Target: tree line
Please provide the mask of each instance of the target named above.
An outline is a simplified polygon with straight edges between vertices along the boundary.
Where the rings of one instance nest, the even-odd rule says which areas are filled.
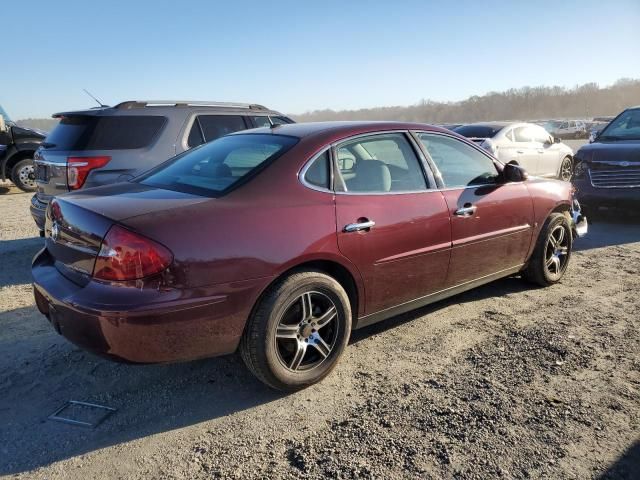
[[[491,92],[481,96],[475,95],[459,102],[440,102],[424,99],[414,105],[370,108],[355,110],[317,110],[291,116],[297,121],[356,120],[388,120],[442,124],[449,123],[465,123],[495,120],[533,120],[573,118],[578,119],[590,119],[594,117],[616,115],[626,108],[640,104],[640,79],[620,79],[613,85],[601,88],[597,83],[588,83],[571,88],[542,86],[534,87],[513,88],[503,92]]]

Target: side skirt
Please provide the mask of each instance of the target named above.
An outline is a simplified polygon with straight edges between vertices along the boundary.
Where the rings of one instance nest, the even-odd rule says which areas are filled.
[[[390,308],[364,316],[359,318],[354,329],[358,329],[415,309],[440,301],[491,282],[521,272],[525,264],[521,264],[468,282],[442,290]]]

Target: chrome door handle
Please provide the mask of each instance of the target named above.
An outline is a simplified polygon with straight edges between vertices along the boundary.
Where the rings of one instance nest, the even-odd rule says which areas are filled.
[[[477,207],[475,206],[465,206],[455,211],[455,215],[458,216],[465,217],[469,217],[475,214]]]
[[[356,223],[347,224],[344,228],[344,231],[348,233],[353,232],[371,229],[371,228],[375,226],[375,222],[367,220],[367,221]]]
[[[519,154],[524,154],[524,150],[517,150],[516,152]]]

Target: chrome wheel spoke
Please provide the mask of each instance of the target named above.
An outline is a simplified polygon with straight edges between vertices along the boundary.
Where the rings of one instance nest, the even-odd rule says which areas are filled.
[[[298,335],[298,325],[287,325],[281,324],[277,326],[276,334],[276,338],[283,339],[296,339]]]
[[[297,349],[289,365],[290,369],[295,371],[299,368],[306,353],[307,348],[307,344],[299,341],[297,344]]]
[[[314,323],[315,323],[316,329],[320,329],[328,324],[336,317],[337,313],[335,306],[331,306],[325,313],[316,319]]]
[[[307,292],[300,297],[302,305],[302,316],[301,321],[305,321],[311,319],[313,310],[312,302],[311,297],[311,293]]]
[[[563,228],[559,228],[558,230],[557,228],[558,234],[558,235],[556,239],[556,246],[558,247],[562,245],[564,239],[565,233],[565,229]]]
[[[312,344],[321,355],[325,358],[329,355],[331,351],[331,347],[324,341],[320,335],[316,333],[316,334],[313,339],[313,343]]]
[[[557,256],[553,255],[549,260],[547,260],[546,264],[549,270],[551,271],[551,267],[554,267],[554,273],[558,273],[560,270],[560,260]]]

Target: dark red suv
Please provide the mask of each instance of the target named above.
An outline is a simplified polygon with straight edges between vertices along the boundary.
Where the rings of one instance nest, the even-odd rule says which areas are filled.
[[[504,165],[462,137],[440,128],[417,124],[357,122],[280,125],[226,136],[172,159],[131,182],[89,189],[61,196],[51,203],[46,215],[46,246],[33,261],[34,290],[38,307],[62,335],[88,350],[131,362],[165,362],[232,353],[239,348],[247,365],[261,380],[278,389],[295,390],[319,381],[331,371],[346,346],[352,330],[518,272],[540,285],[549,285],[560,280],[568,265],[574,236],[586,232],[586,221],[573,201],[570,183],[530,178],[517,165]]]

